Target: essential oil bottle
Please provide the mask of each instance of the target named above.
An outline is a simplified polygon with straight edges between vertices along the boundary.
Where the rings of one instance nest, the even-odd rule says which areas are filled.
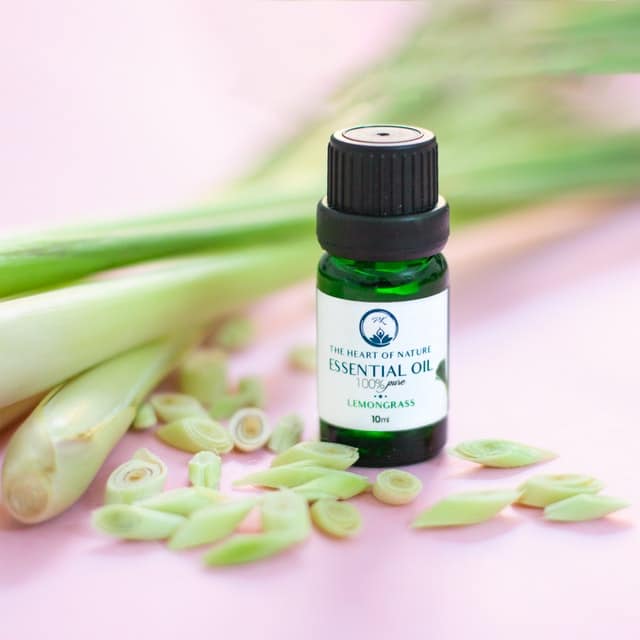
[[[448,267],[442,252],[449,235],[449,207],[438,191],[437,142],[433,132],[413,126],[378,125],[353,127],[332,134],[328,147],[328,190],[317,209],[317,238],[325,252],[320,260],[317,281],[317,340],[318,394],[321,440],[356,446],[360,452],[359,465],[374,467],[412,464],[435,456],[445,444],[447,431],[448,391]]]

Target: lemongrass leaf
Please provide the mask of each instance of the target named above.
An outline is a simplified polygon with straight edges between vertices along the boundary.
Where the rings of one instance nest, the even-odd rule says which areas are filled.
[[[381,502],[392,505],[402,505],[411,502],[419,495],[422,490],[422,482],[414,475],[408,472],[394,469],[388,469],[378,474],[372,489],[373,495]]]
[[[137,505],[119,504],[112,504],[100,508],[94,511],[92,517],[92,525],[99,531],[118,538],[134,540],[152,540],[165,539],[172,535],[184,520],[183,516],[146,509]]]
[[[288,414],[280,419],[275,425],[268,443],[268,448],[275,453],[281,453],[298,443],[301,439],[304,427],[304,423],[301,417],[297,414]]]
[[[151,403],[147,402],[141,405],[138,409],[133,423],[132,428],[138,430],[144,430],[156,425],[158,421],[155,411]]]
[[[293,538],[286,533],[280,532],[269,532],[271,533],[247,534],[237,534],[216,546],[204,555],[203,560],[208,566],[220,566],[244,564],[268,558],[278,554],[290,548],[300,541]]]
[[[162,427],[156,431],[156,436],[164,442],[178,449],[193,453],[205,450],[220,454],[228,453],[233,447],[233,442],[229,433],[221,424],[208,418],[191,417],[174,421]]]
[[[236,449],[245,452],[250,452],[255,451],[263,447],[269,439],[271,433],[268,418],[264,412],[255,408],[245,408],[234,413],[229,422],[229,430]]]
[[[557,456],[553,452],[513,441],[492,439],[478,440],[463,442],[450,451],[452,455],[487,467],[506,468],[527,466],[550,460]]]
[[[349,503],[345,502],[341,502],[334,499],[319,499],[310,507],[311,518],[318,528],[329,535],[340,538],[350,537],[356,535],[362,529],[362,519],[359,512],[356,507]]]
[[[342,470],[351,466],[358,460],[359,454],[357,448],[342,444],[325,442],[301,442],[279,454],[273,459],[272,466],[278,466],[302,460],[308,460],[318,465]]]
[[[200,451],[188,462],[188,469],[189,479],[192,485],[196,487],[203,487],[213,489],[219,489],[221,471],[221,458],[215,453],[211,451]]]
[[[582,493],[553,503],[546,506],[544,510],[544,517],[548,520],[563,522],[572,522],[587,521],[602,518],[612,513],[630,506],[628,502],[615,497],[585,493]]]
[[[534,476],[528,479],[518,488],[522,493],[517,503],[524,505],[541,508],[572,496],[585,493],[590,494],[598,493],[604,486],[602,482],[591,476],[580,474],[549,474]]]
[[[179,370],[179,382],[181,391],[195,398],[202,403],[209,406],[226,393],[227,385],[227,357],[222,351],[210,349],[206,350],[202,349],[189,354],[182,363]]]
[[[310,499],[318,499],[313,496],[322,495],[327,495],[342,499],[347,499],[359,494],[369,489],[371,485],[369,479],[365,476],[345,471],[336,470],[294,488],[294,491]]]
[[[105,504],[118,503],[125,503],[130,504],[161,492],[164,487],[167,475],[167,468],[163,461],[148,450],[143,448],[135,452],[132,458],[119,466],[110,475],[106,483]]]
[[[165,422],[173,422],[183,418],[198,417],[207,417],[207,412],[197,399],[191,396],[180,393],[156,393],[151,397],[150,401],[158,416]]]
[[[291,488],[305,483],[332,472],[333,470],[326,467],[315,466],[314,464],[305,460],[303,465],[296,463],[274,467],[261,471],[255,472],[235,481],[233,486],[257,486],[277,489],[280,488]]]

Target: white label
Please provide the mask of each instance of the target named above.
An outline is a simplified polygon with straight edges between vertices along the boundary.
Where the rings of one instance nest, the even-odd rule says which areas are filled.
[[[433,424],[446,416],[448,407],[447,371],[448,349],[448,290],[432,296],[416,300],[397,302],[365,302],[346,300],[317,291],[318,398],[320,418],[332,425],[351,429],[385,431],[397,431]]]

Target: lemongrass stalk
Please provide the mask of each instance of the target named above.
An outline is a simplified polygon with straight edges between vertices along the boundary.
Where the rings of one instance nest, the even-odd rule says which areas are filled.
[[[315,371],[316,365],[316,351],[314,346],[304,345],[292,348],[288,355],[288,362],[291,367],[296,370],[311,373]]]
[[[136,505],[147,509],[180,515],[187,516],[201,509],[223,501],[223,497],[215,490],[203,487],[184,487],[167,491],[136,502]]]
[[[319,499],[310,508],[311,517],[314,523],[320,530],[332,536],[340,538],[351,537],[359,533],[362,527],[362,519],[359,512],[356,507],[349,503],[345,502],[340,502],[334,499]]]
[[[125,353],[88,370],[49,393],[11,438],[5,457],[2,472],[2,491],[4,503],[14,518],[26,523],[41,522],[57,515],[69,507],[83,494],[111,450],[128,429],[134,419],[137,405],[174,365],[192,341],[188,336],[157,341]]]
[[[282,417],[275,425],[268,443],[268,448],[275,453],[282,453],[296,444],[301,440],[304,427],[304,420],[297,414],[289,414]]]
[[[168,547],[172,549],[181,549],[188,548],[218,541],[232,533],[254,507],[256,503],[256,499],[246,499],[237,501],[209,506],[194,512],[174,533],[168,543]]]
[[[629,506],[628,502],[621,499],[609,496],[589,494],[579,494],[553,503],[545,507],[544,512],[544,519],[561,522],[574,522],[587,521],[602,518],[614,512],[625,508]]]
[[[132,428],[138,430],[145,430],[156,425],[158,421],[155,411],[151,403],[145,401],[138,409],[133,423]]]
[[[248,318],[244,317],[235,317],[227,320],[220,326],[215,335],[215,342],[219,347],[232,352],[240,351],[247,348],[253,340],[255,332],[255,328],[252,321]]]
[[[207,418],[191,417],[178,420],[165,425],[156,431],[156,436],[167,444],[183,451],[194,453],[201,451],[211,451],[217,454],[228,453],[233,447],[233,441],[227,430],[219,423]]]
[[[244,452],[253,452],[263,447],[267,442],[271,434],[268,418],[264,412],[258,409],[252,408],[245,408],[234,413],[229,422],[229,430],[234,443],[235,448]]]
[[[294,491],[310,500],[315,500],[320,496],[328,495],[341,499],[347,499],[364,492],[370,488],[371,484],[369,480],[366,476],[345,471],[337,471],[324,475],[294,488]]]
[[[244,564],[268,558],[278,554],[296,545],[299,541],[293,538],[285,532],[271,532],[269,533],[247,534],[237,534],[213,548],[203,556],[204,563],[210,566],[223,566]]]
[[[266,495],[262,501],[261,508],[262,525],[264,532],[273,533],[285,533],[293,540],[302,541],[310,535],[311,527],[309,512],[306,500],[291,490],[283,489]]]
[[[557,455],[550,451],[508,440],[485,439],[462,442],[450,451],[451,455],[488,467],[505,468],[520,467],[535,464],[553,459]]]
[[[107,481],[105,495],[105,504],[124,503],[130,504],[161,492],[164,488],[167,475],[167,468],[163,461],[148,450],[143,448],[135,452],[131,460],[124,462],[111,473]]]
[[[298,463],[287,465],[283,465],[252,473],[233,482],[233,486],[255,486],[278,489],[279,488],[292,488],[306,483],[333,472],[334,470],[324,467],[316,466],[312,464],[299,465]]]
[[[250,251],[179,259],[146,272],[110,280],[82,284],[0,303],[0,406],[7,405],[49,388],[99,362],[140,344],[192,326],[197,326],[250,300],[310,274],[317,255],[311,243],[306,241],[257,247]]]
[[[189,354],[180,366],[179,375],[180,389],[186,394],[193,396],[202,403],[209,406],[216,400],[225,394],[227,386],[227,357],[222,351],[211,349],[202,349]]]
[[[207,412],[197,399],[185,394],[177,393],[157,393],[152,396],[150,401],[157,415],[165,422],[173,422],[184,418],[197,417],[208,417]]]
[[[0,431],[16,423],[17,421],[26,416],[35,408],[45,395],[44,393],[40,393],[7,406],[0,408]]]
[[[221,470],[221,458],[215,453],[211,451],[200,451],[188,462],[188,473],[191,484],[196,487],[204,487],[212,489],[219,489]]]
[[[237,411],[244,408],[251,407],[264,408],[266,401],[266,392],[264,382],[258,376],[248,376],[239,380],[236,394],[227,394],[220,397],[212,403],[210,414],[214,419],[225,419],[230,417]]]
[[[359,453],[357,448],[346,445],[335,443],[309,441],[299,443],[279,454],[272,460],[272,466],[278,466],[304,460],[310,461],[320,466],[343,470],[353,465],[359,457]]]
[[[138,540],[152,540],[165,539],[172,535],[184,520],[182,516],[143,508],[137,505],[119,504],[113,504],[99,508],[92,513],[92,523],[95,529],[106,534],[123,539]]]
[[[593,494],[597,493],[605,486],[601,481],[591,476],[580,474],[550,474],[533,476],[518,487],[521,493],[518,503],[528,506],[543,508],[553,503],[582,493]]]
[[[408,472],[395,469],[388,469],[378,474],[372,489],[373,495],[381,502],[392,505],[403,505],[411,502],[419,495],[422,490],[422,482],[414,475]]]

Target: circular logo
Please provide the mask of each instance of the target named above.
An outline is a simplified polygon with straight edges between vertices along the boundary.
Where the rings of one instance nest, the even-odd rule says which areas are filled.
[[[383,309],[372,309],[365,313],[360,320],[359,328],[362,338],[370,345],[376,347],[383,347],[388,345],[397,337],[399,325],[397,320],[391,312]]]

